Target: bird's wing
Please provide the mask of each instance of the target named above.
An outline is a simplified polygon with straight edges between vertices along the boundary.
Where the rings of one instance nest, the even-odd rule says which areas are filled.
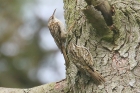
[[[61,34],[61,29],[58,22],[57,22],[53,25],[52,29],[50,29],[52,35],[56,44],[61,51],[62,51],[62,47]]]

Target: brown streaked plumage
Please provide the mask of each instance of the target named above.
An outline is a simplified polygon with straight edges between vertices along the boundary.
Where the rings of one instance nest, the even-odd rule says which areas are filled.
[[[63,23],[54,16],[56,9],[55,9],[51,17],[49,18],[48,23],[48,27],[51,33],[51,34],[53,37],[55,41],[55,43],[56,43],[58,47],[61,51],[62,53],[62,47],[64,46],[65,40],[67,34],[66,33],[65,27],[64,27]]]

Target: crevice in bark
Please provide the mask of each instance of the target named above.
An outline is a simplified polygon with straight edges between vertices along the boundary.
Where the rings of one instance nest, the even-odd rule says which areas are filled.
[[[84,45],[86,48],[87,44],[87,41],[88,43],[87,39]]]
[[[108,1],[104,0],[106,1],[103,1],[99,4],[94,7],[99,11],[100,11],[103,16],[105,21],[108,26],[112,26],[113,24],[112,15],[113,17],[113,10],[111,6]]]
[[[100,37],[101,37],[102,40],[104,40],[108,41],[113,42],[113,31],[111,31],[104,20],[104,19],[100,12],[96,10],[93,6],[88,6],[87,8],[83,10],[83,12],[88,20],[91,24],[93,28],[97,29],[95,30],[97,35]]]

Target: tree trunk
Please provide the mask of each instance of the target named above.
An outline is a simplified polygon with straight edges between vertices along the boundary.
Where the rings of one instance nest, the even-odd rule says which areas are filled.
[[[139,57],[140,53],[139,36],[140,36],[139,29],[140,18],[139,13],[140,13],[139,9],[140,4],[138,0],[126,0],[120,1],[112,0],[108,2],[111,4],[108,9],[106,1],[102,0],[64,0],[65,18],[67,26],[68,35],[66,43],[66,52],[68,59],[66,70],[67,70],[67,77],[64,81],[29,89],[20,90],[16,89],[14,93],[140,93],[140,88],[139,90],[140,84],[140,72],[139,74],[140,68]],[[100,85],[96,85],[94,80],[92,79],[92,75],[90,75],[90,71],[86,68],[90,65],[92,69],[93,68],[102,75],[105,79],[105,83]],[[92,62],[86,63],[80,63],[83,58]],[[5,93],[5,89],[1,88],[0,91]],[[110,15],[111,12],[114,12],[109,17],[105,14]],[[76,58],[80,55],[81,58],[78,59]],[[9,89],[10,93],[14,89]],[[74,52],[76,56],[73,56]],[[76,51],[76,46],[78,48]]]
[[[126,0],[120,1],[112,0],[108,3],[111,3],[112,7],[114,6],[114,9],[111,10],[115,13],[112,15],[113,23],[114,28],[115,26],[115,31],[111,29],[111,25],[107,27],[113,32],[111,33],[110,31],[106,31],[106,26],[106,25],[104,25],[100,24],[100,20],[96,19],[96,13],[99,13],[101,16],[100,18],[105,17],[96,9],[95,8],[101,3],[95,2],[98,1],[102,3],[106,1],[99,0],[95,0],[97,1],[92,0],[88,2],[88,0],[64,0],[65,17],[68,31],[70,28],[70,36],[68,37],[67,46],[67,53],[69,60],[70,60],[69,65],[67,68],[67,78],[69,87],[71,92],[69,93],[135,93],[139,93],[140,91],[139,87],[140,87],[139,79],[140,73],[139,74],[140,69],[139,64],[139,34],[140,36],[139,29],[139,24],[140,20],[139,13],[139,7],[140,3],[136,0]],[[75,44],[79,46],[85,47],[89,50],[92,55],[94,62],[94,69],[101,73],[103,77],[105,77],[106,82],[102,85],[96,86],[91,78],[83,71],[77,68],[77,66],[73,63],[73,59],[70,56],[71,47],[68,47],[72,44],[71,43]],[[88,12],[88,8],[93,5],[94,11],[95,9],[94,15],[93,15],[89,13],[93,11]],[[94,27],[94,25],[98,25],[98,28]],[[104,21],[107,23],[105,20]]]

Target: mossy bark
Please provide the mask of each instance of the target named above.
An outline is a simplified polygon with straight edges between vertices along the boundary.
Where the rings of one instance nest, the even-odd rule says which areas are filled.
[[[69,61],[69,65],[67,68],[67,79],[71,93],[134,93],[140,91],[139,89],[140,85],[139,80],[140,72],[139,74],[140,69],[139,64],[139,54],[140,47],[139,49],[140,31],[140,27],[139,22],[140,24],[140,18],[139,14],[140,14],[139,8],[140,2],[136,0],[131,0],[117,1],[113,0],[109,1],[110,4],[114,6],[115,14],[112,16],[113,20],[113,25],[118,29],[118,33],[120,33],[115,38],[116,33],[112,32],[114,40],[113,43],[109,41],[104,39],[104,34],[103,36],[98,34],[98,30],[94,28],[93,28],[92,24],[88,21],[86,16],[84,15],[83,10],[87,7],[87,3],[83,0],[64,0],[65,17],[67,28],[69,32],[69,36],[67,42],[67,54],[69,58],[70,62]],[[94,85],[91,78],[78,69],[73,63],[73,59],[69,57],[70,43],[73,43],[77,45],[86,47],[89,50],[93,57],[95,70],[97,70],[104,76],[106,80],[105,84],[100,85],[98,86]],[[72,29],[69,31],[69,27],[70,29],[72,25]],[[99,32],[105,32],[103,30]],[[99,24],[98,28],[101,25]],[[98,23],[94,25],[98,25]],[[94,16],[93,19],[94,21]]]

